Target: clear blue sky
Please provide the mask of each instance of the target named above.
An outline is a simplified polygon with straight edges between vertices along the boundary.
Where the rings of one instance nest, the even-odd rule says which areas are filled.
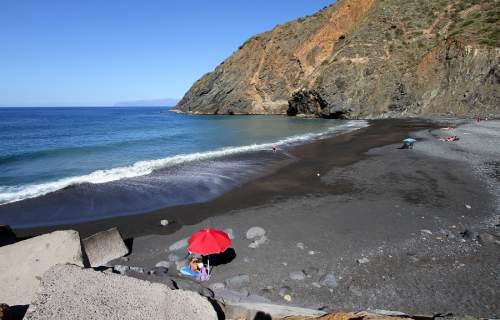
[[[0,5],[0,105],[108,105],[118,101],[164,98],[180,98],[195,80],[205,73],[210,71],[233,52],[241,43],[254,34],[268,30],[278,24],[312,13],[333,2],[333,0],[178,0],[149,1],[131,0],[102,1],[91,0],[1,0]]]

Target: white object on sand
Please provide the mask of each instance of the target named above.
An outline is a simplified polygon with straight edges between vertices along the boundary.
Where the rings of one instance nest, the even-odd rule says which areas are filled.
[[[160,221],[160,224],[163,226],[167,226],[169,223],[169,221],[165,219],[164,219]]]
[[[247,230],[246,237],[249,240],[251,240],[255,238],[262,237],[266,234],[266,232],[262,227],[254,226]]]
[[[465,204],[465,208],[470,209],[472,208],[469,204]]]

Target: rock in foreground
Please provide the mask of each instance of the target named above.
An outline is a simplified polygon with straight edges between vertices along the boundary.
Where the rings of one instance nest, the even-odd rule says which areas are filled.
[[[51,267],[57,264],[68,263],[83,266],[82,254],[79,235],[78,232],[71,230],[65,231],[58,231],[33,238],[0,248],[0,302],[4,302],[10,305],[25,305],[30,303],[34,297],[39,285],[41,276]]]
[[[119,275],[98,272],[69,265],[58,265],[48,270],[43,277],[40,291],[28,310],[25,319],[31,320],[52,319],[100,319],[104,320],[113,319],[121,320],[134,319],[167,319],[171,320],[218,319],[210,302],[196,293],[180,290],[171,290],[163,284],[153,283]]]
[[[121,257],[127,254],[128,250],[117,228],[113,228],[108,230],[97,233],[87,238],[82,241],[91,266],[96,267],[102,266],[113,260]]]

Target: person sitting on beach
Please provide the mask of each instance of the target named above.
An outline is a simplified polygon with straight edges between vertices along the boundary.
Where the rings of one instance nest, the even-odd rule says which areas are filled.
[[[201,269],[199,266],[199,262],[198,258],[194,257],[191,257],[188,262],[188,265],[183,266],[180,270],[179,270],[182,275],[187,276],[193,278],[198,278],[200,274]]]
[[[199,266],[199,262],[197,258],[196,257],[192,257],[189,262],[189,266],[191,270],[191,271],[195,272],[199,272],[200,270]]]

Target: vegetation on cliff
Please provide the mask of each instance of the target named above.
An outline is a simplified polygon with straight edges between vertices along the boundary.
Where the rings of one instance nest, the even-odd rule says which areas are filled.
[[[412,0],[408,1],[386,0],[340,0],[315,14],[276,27],[271,31],[251,37],[232,55],[211,72],[205,75],[193,85],[176,107],[180,111],[200,114],[290,114],[311,113],[322,117],[345,118],[392,117],[428,114],[481,115],[500,114],[500,8],[498,0],[435,0]]]

